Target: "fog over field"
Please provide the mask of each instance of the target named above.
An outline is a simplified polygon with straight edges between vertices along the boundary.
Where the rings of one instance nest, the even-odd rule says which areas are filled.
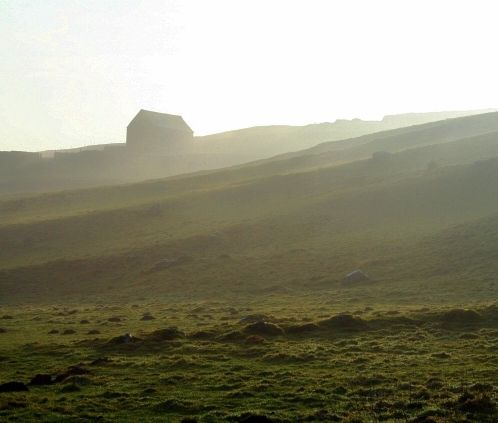
[[[493,49],[494,10],[486,1],[462,5],[447,2],[312,2],[147,1],[52,1],[43,3],[6,1],[0,4],[0,98],[0,398],[0,421],[233,423],[366,422],[498,422],[498,116]]]
[[[477,1],[471,6],[441,1],[404,4],[388,0],[335,2],[316,0],[306,4],[277,0],[266,2],[259,0],[246,4],[224,0],[205,2],[195,0],[179,1],[73,1],[52,0],[43,2],[5,0],[0,5],[0,60],[3,65],[0,70],[0,150],[36,151],[124,142],[127,125],[140,109],[182,115],[198,136],[257,126],[280,125],[298,126],[344,119],[381,120],[384,116],[404,113],[486,109],[496,107],[497,87],[495,83],[496,63],[491,52],[494,46],[494,7],[487,1]]]

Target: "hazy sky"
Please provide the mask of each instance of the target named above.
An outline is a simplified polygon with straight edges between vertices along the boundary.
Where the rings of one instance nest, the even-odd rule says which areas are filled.
[[[462,110],[498,107],[498,93],[496,49],[496,14],[493,1],[329,0],[318,1],[242,0],[83,0],[65,1],[0,0],[0,150],[37,150],[109,142],[124,142],[127,124],[141,108],[182,115],[197,135],[259,125],[278,124],[302,125],[345,118],[380,119],[383,115],[417,111]]]

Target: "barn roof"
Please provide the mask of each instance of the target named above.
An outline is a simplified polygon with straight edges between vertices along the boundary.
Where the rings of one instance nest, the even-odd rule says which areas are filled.
[[[181,116],[155,112],[141,109],[135,117],[128,126],[130,126],[133,121],[138,118],[141,120],[145,120],[149,122],[154,126],[178,130],[183,131],[193,132],[191,128],[187,124]]]

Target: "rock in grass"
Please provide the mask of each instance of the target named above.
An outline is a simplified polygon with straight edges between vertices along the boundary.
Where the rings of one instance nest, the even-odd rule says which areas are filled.
[[[151,316],[153,315],[147,314],[143,316],[140,320],[142,321],[146,321],[155,320],[155,317]]]
[[[100,334],[102,333],[98,330],[91,330],[86,334],[89,335],[93,335]]]
[[[49,385],[53,384],[53,383],[51,375],[47,374],[36,374],[31,380],[29,384],[32,385],[42,386],[43,385]]]
[[[5,319],[5,320],[9,319],[13,319],[13,316],[7,315],[5,315],[1,317],[1,319]]]
[[[121,318],[117,317],[112,317],[107,320],[110,322],[121,322]]]
[[[0,393],[17,392],[25,392],[30,390],[28,388],[24,383],[20,382],[13,381],[11,382],[5,383],[0,385]]]
[[[129,333],[113,338],[110,342],[117,344],[123,344],[128,343],[135,342],[135,338],[130,334]]]
[[[59,332],[59,330],[54,329],[50,331],[49,330],[48,334],[58,334]]]
[[[1,328],[0,329],[0,334],[3,333],[7,332],[6,331],[5,329]]]
[[[89,324],[90,322],[88,320],[84,319],[80,321],[80,324]]]
[[[67,329],[61,334],[64,335],[69,335],[74,334],[77,332],[71,329]]]

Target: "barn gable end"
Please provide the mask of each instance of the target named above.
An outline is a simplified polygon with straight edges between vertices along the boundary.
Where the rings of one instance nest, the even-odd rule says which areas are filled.
[[[167,114],[144,110],[142,108],[130,123],[127,128],[126,146],[135,152],[152,153],[176,154],[188,151],[192,147],[193,139],[193,132],[181,116]]]

